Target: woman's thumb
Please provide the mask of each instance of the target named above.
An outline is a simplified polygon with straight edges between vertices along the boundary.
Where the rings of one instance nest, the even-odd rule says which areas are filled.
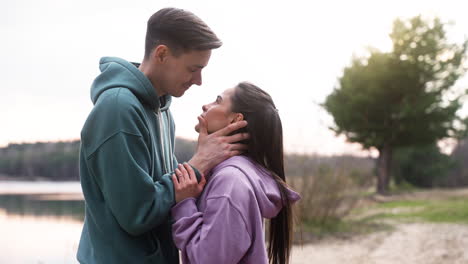
[[[201,190],[203,190],[203,189],[206,184],[206,179],[204,175],[202,175],[200,181],[198,185]]]

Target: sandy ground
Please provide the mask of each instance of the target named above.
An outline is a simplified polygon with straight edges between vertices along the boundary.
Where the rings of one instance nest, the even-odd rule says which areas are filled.
[[[393,229],[355,237],[347,239],[327,239],[302,246],[294,246],[292,254],[292,264],[414,264],[468,264],[468,225],[458,224],[414,223],[404,223],[392,222]],[[370,200],[364,202],[363,207],[367,203],[371,203],[398,200],[430,200],[449,199],[455,197],[468,197],[468,188],[454,190],[434,190],[413,192],[391,196],[375,196]],[[395,208],[391,210],[402,210],[402,208]],[[376,213],[371,210],[366,213]]]
[[[443,263],[452,264],[468,264],[468,225],[415,223],[416,224],[397,224],[394,231],[384,231],[347,240],[330,240],[302,246],[294,246],[292,254],[292,264],[339,264],[343,263],[348,264],[439,264]]]

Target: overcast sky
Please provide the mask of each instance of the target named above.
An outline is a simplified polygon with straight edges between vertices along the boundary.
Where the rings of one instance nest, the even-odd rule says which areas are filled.
[[[444,21],[452,21],[456,24],[450,28],[450,38],[459,43],[468,35],[468,1],[427,1],[309,1],[218,1],[174,1],[42,0],[9,0],[0,2],[0,69],[2,82],[0,100],[0,147],[12,142],[50,141],[78,139],[83,124],[92,107],[89,89],[98,72],[98,62],[101,56],[116,56],[132,61],[141,61],[144,51],[144,40],[147,19],[158,9],[169,6],[187,9],[198,15],[214,30],[224,43],[222,47],[214,51],[208,66],[203,73],[203,86],[193,86],[183,97],[174,100],[171,108],[176,121],[176,135],[194,140],[198,136],[193,128],[204,104],[209,102],[225,89],[245,80],[253,82],[271,94],[281,115],[285,137],[285,147],[288,152],[331,154],[347,153],[364,154],[357,144],[346,144],[344,138],[336,138],[328,128],[333,120],[318,106],[333,89],[345,66],[349,64],[353,54],[362,54],[368,45],[384,51],[390,50],[391,44],[389,37],[393,20],[398,17],[410,17],[420,14],[431,17],[437,15]],[[459,85],[468,85],[465,78]]]

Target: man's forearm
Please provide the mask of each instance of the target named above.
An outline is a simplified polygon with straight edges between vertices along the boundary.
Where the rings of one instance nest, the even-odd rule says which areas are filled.
[[[203,161],[202,159],[195,154],[188,162],[191,166],[200,172],[201,174],[206,175],[210,169],[208,163]]]

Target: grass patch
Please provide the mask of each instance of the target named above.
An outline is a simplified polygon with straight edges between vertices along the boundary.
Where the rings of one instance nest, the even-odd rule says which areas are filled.
[[[380,208],[392,209],[397,208],[419,207],[429,206],[429,202],[428,201],[414,200],[401,200],[403,201],[398,201],[386,202],[379,205]]]
[[[409,192],[413,192],[422,190],[422,189],[404,181],[398,184],[396,184],[393,182],[390,184],[389,189],[391,193],[395,194]]]
[[[393,219],[420,220],[428,222],[445,223],[463,223],[468,224],[468,203],[466,198],[462,197],[455,197],[445,200],[410,200],[386,202],[378,205],[377,208],[388,209],[388,211],[371,216],[374,219]],[[409,208],[414,208],[414,210],[404,210]],[[400,208],[403,210],[398,210]]]
[[[325,222],[317,222],[311,221],[303,222],[303,231],[310,233],[314,235],[316,239],[320,239],[328,237],[342,238],[346,238],[358,235],[368,234],[373,232],[391,229],[390,225],[382,223],[378,223],[371,220],[373,219],[353,220],[344,220],[334,219],[332,220],[328,220]]]
[[[428,206],[424,210],[419,213],[419,216],[427,221],[434,222],[462,223],[468,224],[468,204],[466,199],[452,199],[442,202],[437,202]]]
[[[412,196],[393,197],[394,200],[385,202],[374,203],[366,206],[353,209],[347,217],[341,218],[327,218],[323,221],[302,221],[301,228],[301,234],[295,234],[295,242],[304,242],[302,243],[317,242],[328,238],[345,240],[355,236],[368,234],[381,231],[391,231],[396,223],[419,223],[423,222],[442,223],[468,224],[468,197],[464,196],[448,196],[435,192],[432,194],[420,196]]]

